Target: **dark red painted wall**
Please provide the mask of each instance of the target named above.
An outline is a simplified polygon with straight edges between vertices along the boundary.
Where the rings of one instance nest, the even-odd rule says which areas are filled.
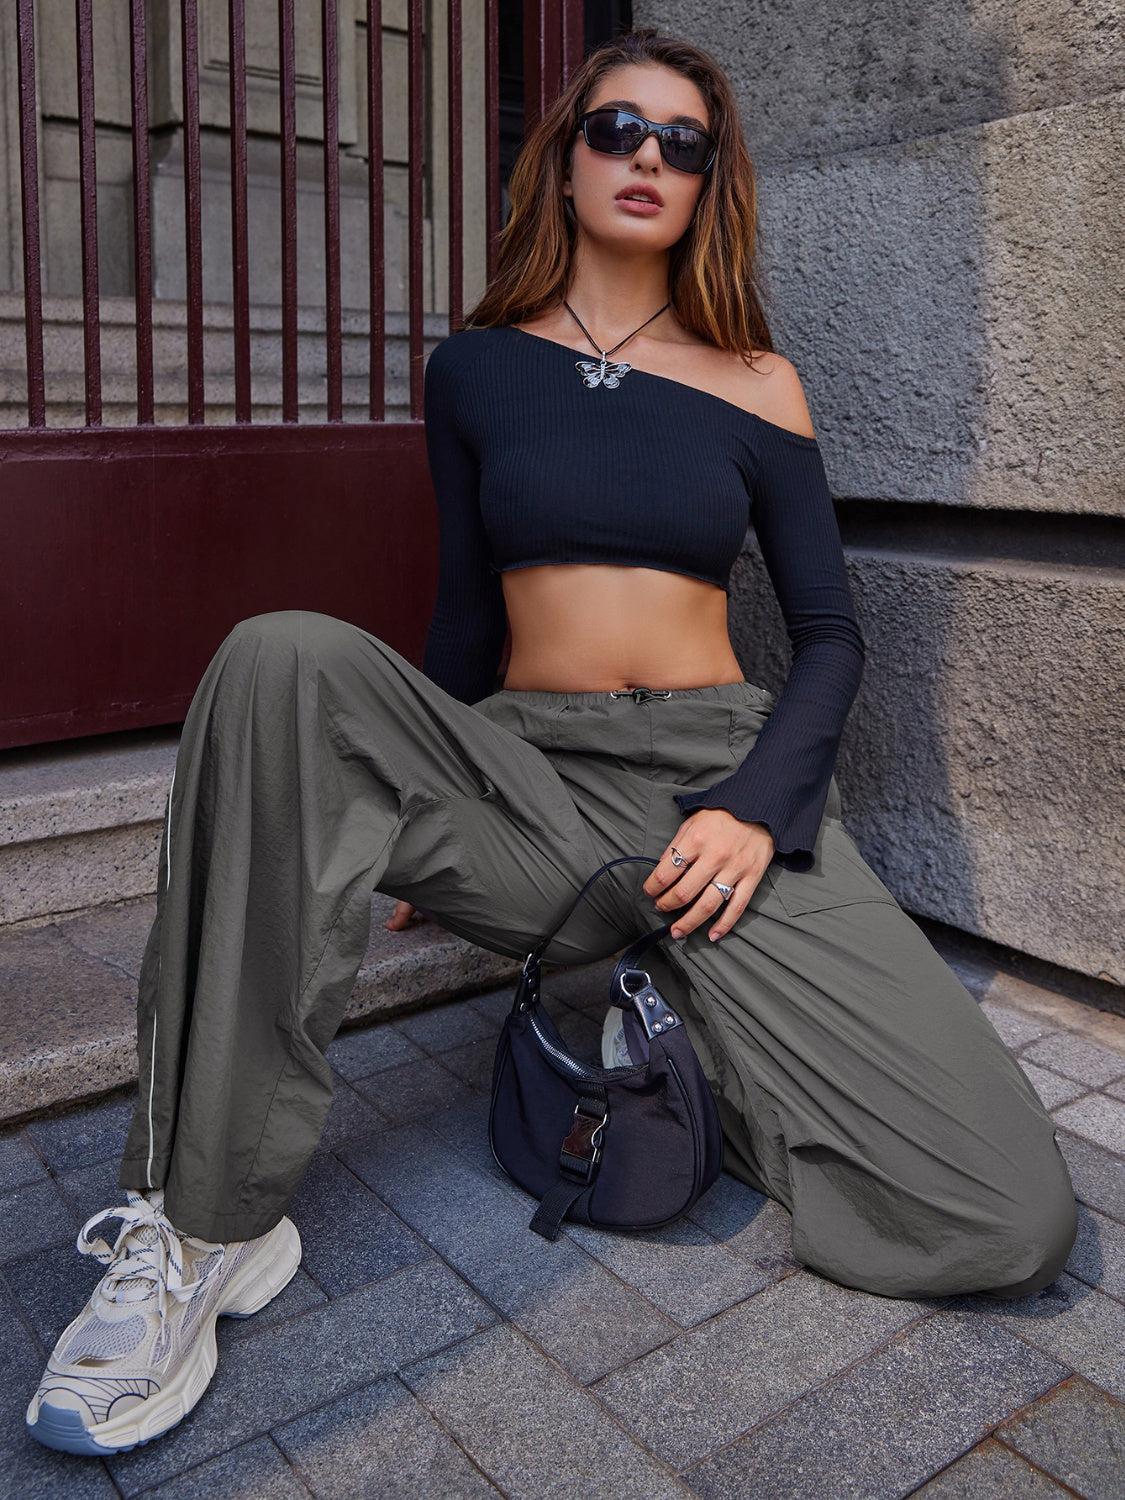
[[[420,422],[6,432],[0,445],[0,533],[3,557],[0,596],[0,749],[117,730],[181,722],[206,664],[226,633],[241,618],[282,607],[324,611],[369,629],[419,666],[436,584],[437,522]]]

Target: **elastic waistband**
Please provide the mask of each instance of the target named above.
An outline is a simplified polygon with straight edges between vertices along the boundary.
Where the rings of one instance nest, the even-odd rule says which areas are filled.
[[[536,706],[583,706],[623,704],[631,706],[637,702],[689,701],[696,700],[726,701],[773,707],[775,696],[765,688],[745,680],[730,682],[686,688],[663,689],[659,687],[640,689],[565,691],[502,689],[495,694],[495,698],[508,698]]]

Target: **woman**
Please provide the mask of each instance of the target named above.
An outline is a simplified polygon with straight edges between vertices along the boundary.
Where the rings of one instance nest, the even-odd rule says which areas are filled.
[[[790,1209],[795,1257],[825,1276],[884,1295],[1026,1294],[1049,1284],[1063,1267],[1077,1231],[1073,1191],[1048,1115],[979,1007],[861,856],[843,825],[832,765],[865,658],[817,440],[795,367],[774,352],[755,286],[755,188],[728,80],[698,49],[642,31],[593,53],[528,140],[515,171],[498,274],[466,327],[440,343],[426,366],[426,434],[441,519],[440,585],[422,673],[369,632],[319,613],[286,610],[240,621],[208,665],[185,722],[162,840],[158,911],[144,956],[139,1005],[140,1096],[119,1177],[130,1201],[91,1220],[78,1244],[109,1264],[99,1289],[60,1340],[27,1417],[41,1441],[97,1454],[155,1437],[194,1405],[214,1370],[214,1317],[264,1306],[298,1267],[299,1238],[284,1212],[322,1129],[333,1089],[325,1057],[366,947],[372,888],[398,898],[389,927],[402,931],[417,910],[483,947],[522,958],[600,862],[626,852],[658,860],[642,883],[599,881],[545,954],[551,963],[596,961],[676,914],[662,982],[677,998],[720,1104],[728,1170]],[[727,634],[727,585],[751,519],[793,643],[793,665],[778,697],[745,680]],[[492,691],[508,621],[514,646],[502,689]],[[88,1238],[100,1218],[125,1220],[115,1243]]]

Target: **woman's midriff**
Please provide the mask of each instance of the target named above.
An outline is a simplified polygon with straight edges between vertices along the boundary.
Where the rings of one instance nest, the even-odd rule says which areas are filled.
[[[730,644],[725,590],[704,580],[652,568],[597,564],[549,564],[510,569],[501,574],[512,639],[511,656],[502,686],[507,690],[596,691],[646,686],[658,689],[695,687],[742,680],[744,674]]]

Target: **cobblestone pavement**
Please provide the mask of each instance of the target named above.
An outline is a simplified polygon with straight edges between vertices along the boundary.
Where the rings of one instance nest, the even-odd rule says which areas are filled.
[[[1099,1014],[1065,1024],[987,1001],[984,1006],[1053,1112],[1080,1201],[1081,1231],[1067,1269],[1051,1288],[1026,1300],[883,1298],[840,1287],[790,1259],[787,1212],[725,1174],[681,1222],[648,1236],[614,1236],[574,1225],[553,1245],[527,1229],[533,1204],[495,1165],[487,1141],[488,1086],[498,1027],[512,995],[511,986],[340,1035],[330,1049],[339,1087],[326,1135],[291,1209],[304,1241],[303,1267],[285,1292],[255,1318],[219,1322],[219,1369],[197,1409],[167,1437],[107,1462],[52,1454],[26,1436],[22,1415],[48,1350],[87,1295],[101,1269],[73,1249],[76,1230],[86,1216],[120,1200],[114,1177],[131,1101],[120,1097],[0,1135],[4,1235],[0,1252],[4,1382],[0,1494],[31,1500],[41,1496],[420,1496],[755,1496],[1121,1496],[1125,1480],[1125,1022]],[[549,1008],[580,1055],[596,1056],[605,991],[575,971],[548,976]]]

